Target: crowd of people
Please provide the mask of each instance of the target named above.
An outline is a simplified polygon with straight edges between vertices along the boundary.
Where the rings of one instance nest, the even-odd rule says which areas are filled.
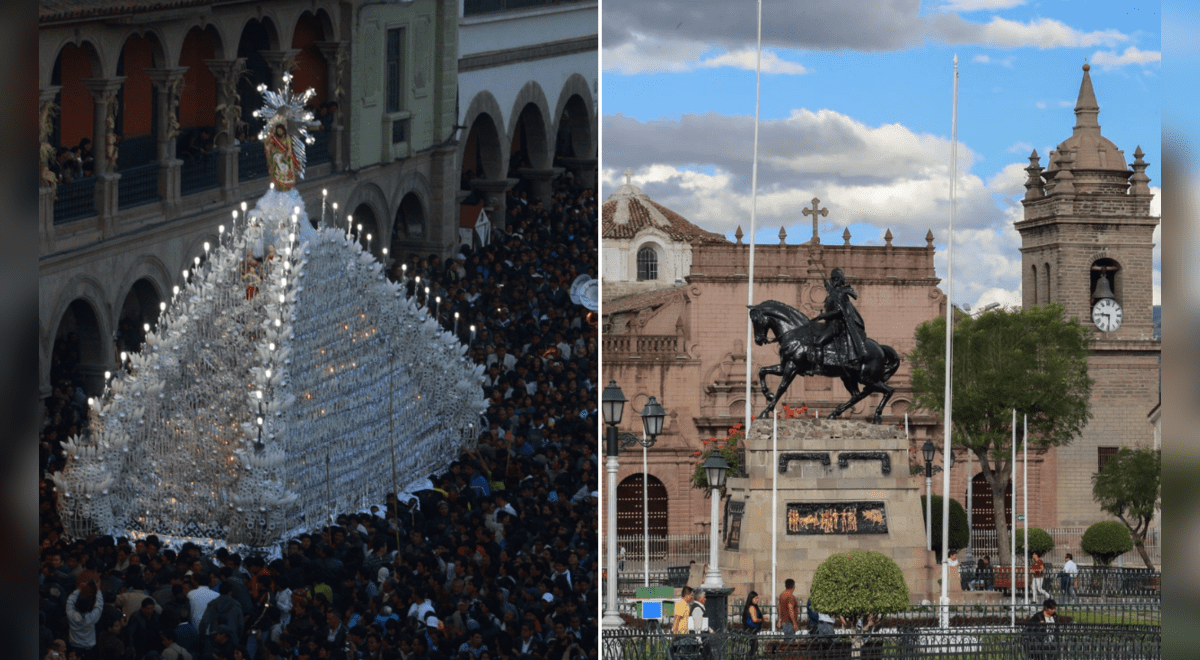
[[[479,438],[442,474],[430,476],[432,489],[394,496],[369,511],[343,513],[333,525],[291,538],[276,556],[234,552],[228,547],[168,546],[158,537],[64,539],[50,481],[41,482],[40,656],[52,660],[164,659],[221,660],[332,659],[359,660],[594,660],[598,644],[597,431],[596,314],[570,300],[569,285],[580,274],[597,275],[597,205],[594,190],[567,174],[554,181],[551,200],[531,201],[519,191],[510,194],[508,222],[486,246],[464,247],[452,259],[412,256],[389,271],[420,300],[442,295],[438,318],[449,330],[456,326],[473,359],[487,366],[485,389],[488,401]],[[69,395],[52,397],[55,425],[80,420]]]

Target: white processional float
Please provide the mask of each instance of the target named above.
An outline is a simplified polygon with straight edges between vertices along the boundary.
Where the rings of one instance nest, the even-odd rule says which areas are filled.
[[[470,362],[464,345],[384,274],[382,264],[345,230],[311,224],[294,181],[304,176],[305,146],[313,116],[302,108],[313,91],[292,95],[288,76],[280,93],[260,88],[267,102],[255,115],[265,120],[262,135],[273,186],[240,221],[235,210],[231,232],[220,231],[218,246],[205,245],[206,259],[185,275],[186,287],[177,289],[139,353],[129,355],[100,396],[89,401],[89,432],[66,442],[66,467],[53,475],[64,531],[73,538],[107,533],[138,538],[153,534],[172,546],[191,541],[207,547],[271,548],[301,531],[327,524],[332,515],[383,501],[387,492],[405,492],[439,472],[475,442],[479,414],[485,409],[482,368]]]

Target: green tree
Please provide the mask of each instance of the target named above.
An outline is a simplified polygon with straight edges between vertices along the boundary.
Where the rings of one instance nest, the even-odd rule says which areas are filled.
[[[1109,520],[1095,523],[1086,530],[1081,540],[1081,549],[1102,565],[1109,566],[1114,559],[1133,548],[1133,540],[1127,527],[1118,521]]]
[[[909,605],[909,592],[902,570],[890,557],[875,551],[856,550],[847,553],[831,555],[814,572],[811,588],[812,607],[818,612],[843,617],[853,622],[863,620],[865,630],[878,625],[881,615],[906,610]]]
[[[1134,544],[1145,564],[1150,569],[1155,568],[1145,548],[1145,538],[1161,499],[1161,451],[1147,448],[1135,449],[1123,448],[1107,461],[1103,470],[1093,476],[1093,497],[1105,512],[1115,516],[1128,528]]]
[[[745,437],[742,424],[738,423],[728,430],[727,435],[723,438],[711,438],[701,441],[703,449],[693,452],[694,469],[691,481],[694,488],[704,489],[706,498],[711,495],[712,490],[708,483],[707,474],[703,466],[705,461],[711,456],[714,451],[719,451],[730,467],[727,473],[727,478],[741,474],[741,460],[738,450],[738,445]],[[724,496],[724,486],[720,495]]]
[[[1004,511],[1004,494],[1012,474],[1013,409],[1018,412],[1017,424],[1022,424],[1022,415],[1028,415],[1029,445],[1035,449],[1068,444],[1081,433],[1090,416],[1089,399],[1092,381],[1087,374],[1089,330],[1076,318],[1064,321],[1062,305],[1053,304],[1014,311],[999,309],[972,318],[960,313],[955,318],[951,431],[952,444],[973,451],[993,492],[993,511]],[[919,325],[916,331],[916,346],[911,356],[915,405],[930,411],[945,411],[945,316]],[[1001,565],[1010,563],[1009,532],[1004,516],[995,516]]]
[[[1054,548],[1054,540],[1047,531],[1037,527],[1029,527],[1030,552],[1037,552],[1043,557]],[[1023,555],[1025,554],[1025,547],[1024,543],[1025,533],[1025,529],[1019,526],[1014,533],[1017,552]]]
[[[950,516],[949,523],[950,531],[949,550],[959,550],[966,547],[969,541],[968,519],[965,510],[957,500],[950,499]],[[932,544],[939,563],[941,562],[942,534],[941,515],[943,505],[942,496],[934,495],[932,497],[934,516],[932,528]],[[928,519],[928,513],[926,509],[927,499],[922,495],[921,502],[924,517]]]

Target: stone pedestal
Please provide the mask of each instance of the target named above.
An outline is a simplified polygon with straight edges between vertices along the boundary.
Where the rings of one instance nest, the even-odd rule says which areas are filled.
[[[563,173],[564,168],[548,168],[544,169],[524,168],[519,168],[518,173],[521,178],[529,182],[531,188],[535,199],[542,201],[548,206],[550,205],[552,192],[550,180]]]
[[[936,595],[940,573],[925,545],[924,525],[920,503],[921,478],[909,475],[908,444],[902,429],[856,421],[796,419],[778,421],[778,461],[772,457],[772,420],[755,420],[746,442],[746,477],[730,479],[727,485],[729,500],[725,517],[725,542],[720,561],[724,584],[735,589],[735,598],[743,598],[752,589],[771,597],[771,527],[777,531],[777,592],[782,592],[785,578],[796,580],[796,594],[808,596],[815,569],[829,556],[856,550],[878,551],[892,558],[903,571],[914,603]],[[777,479],[777,514],[772,518],[772,479]],[[732,547],[731,531],[738,542]]]

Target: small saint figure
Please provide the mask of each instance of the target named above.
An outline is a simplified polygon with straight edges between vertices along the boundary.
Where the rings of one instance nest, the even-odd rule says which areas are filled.
[[[843,271],[839,268],[833,268],[830,279],[823,282],[828,293],[824,303],[824,312],[813,319],[815,321],[826,321],[815,341],[815,346],[823,346],[835,338],[847,337],[847,341],[835,345],[834,353],[839,354],[841,364],[848,364],[863,358],[866,353],[866,337],[863,319],[851,301],[858,298],[852,287],[846,283]]]
[[[252,251],[248,251],[245,259],[241,265],[241,276],[246,286],[246,299],[249,300],[255,296],[258,290],[258,285],[261,279],[259,264]]]

